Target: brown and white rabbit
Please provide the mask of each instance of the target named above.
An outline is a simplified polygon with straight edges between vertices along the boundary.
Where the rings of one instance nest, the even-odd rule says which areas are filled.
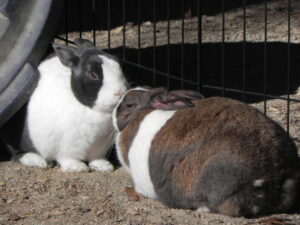
[[[199,93],[191,91],[167,91],[161,88],[153,89],[136,88],[128,91],[123,95],[113,112],[113,123],[118,132],[116,143],[118,155],[121,163],[130,174],[134,184],[135,191],[151,199],[158,199],[166,205],[173,208],[194,209],[233,216],[254,217],[272,213],[287,212],[295,206],[299,190],[298,174],[298,166],[299,162],[296,146],[280,126],[253,107],[238,101],[220,97],[214,97],[203,99]]]

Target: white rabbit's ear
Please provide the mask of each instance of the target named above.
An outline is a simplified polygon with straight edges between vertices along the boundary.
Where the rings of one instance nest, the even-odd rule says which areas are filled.
[[[68,67],[71,67],[75,65],[79,62],[79,56],[78,58],[77,51],[79,51],[75,48],[70,46],[66,46],[55,44],[53,44],[53,48],[55,52],[60,60],[62,64]]]
[[[193,107],[194,105],[191,101],[196,100],[203,99],[204,97],[198,92],[190,90],[175,90],[177,91],[163,92],[156,95],[151,99],[150,106],[151,108],[165,110],[175,110],[188,107]]]

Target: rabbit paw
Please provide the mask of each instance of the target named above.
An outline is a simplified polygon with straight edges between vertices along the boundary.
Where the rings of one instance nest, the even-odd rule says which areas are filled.
[[[210,209],[206,206],[200,206],[197,210],[198,212],[203,213],[209,213],[210,211]]]
[[[86,164],[79,160],[73,159],[62,159],[64,160],[59,160],[59,163],[61,167],[62,171],[67,172],[79,172],[88,171],[89,169],[89,168]]]
[[[47,167],[47,163],[39,154],[31,152],[24,154],[19,160],[23,165],[35,167],[45,168]]]
[[[112,172],[114,170],[114,166],[108,161],[104,159],[96,159],[98,160],[94,160],[89,163],[89,167],[93,170],[105,172]]]

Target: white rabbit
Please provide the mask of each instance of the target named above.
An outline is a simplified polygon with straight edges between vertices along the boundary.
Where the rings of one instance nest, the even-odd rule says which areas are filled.
[[[136,192],[150,198],[160,200],[169,207],[189,209],[198,209],[202,211],[217,213],[233,216],[253,217],[273,213],[289,212],[295,205],[299,196],[299,162],[296,146],[279,125],[254,108],[244,103],[226,98],[216,97],[203,99],[199,93],[191,91],[173,91],[167,92],[164,88],[152,89],[136,88],[126,92],[121,98],[113,113],[113,122],[118,133],[116,141],[117,152],[121,163],[131,175],[134,186]]]
[[[121,96],[127,89],[127,83],[120,66],[116,58],[93,46],[90,41],[81,39],[75,39],[75,43],[77,47],[73,47],[55,44],[53,45],[56,55],[43,61],[38,68],[40,74],[40,78],[36,88],[31,97],[28,104],[25,126],[20,147],[23,152],[16,157],[22,164],[30,166],[47,167],[48,161],[57,161],[63,171],[86,171],[90,169],[102,171],[113,171],[113,165],[105,159],[106,155],[113,144],[115,135],[112,123],[112,111]]]

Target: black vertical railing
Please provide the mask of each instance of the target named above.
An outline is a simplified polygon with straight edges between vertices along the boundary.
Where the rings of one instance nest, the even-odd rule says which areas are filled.
[[[79,37],[82,38],[82,0],[78,0],[78,15],[79,21],[78,25],[79,33]]]
[[[138,58],[137,62],[140,66],[141,62],[141,12],[140,14],[141,7],[141,3],[140,5],[141,0],[137,0],[137,18],[138,34],[137,32],[138,38]]]
[[[202,1],[201,0],[197,0],[197,81],[196,79],[197,85],[197,90],[202,92],[201,72],[202,65],[201,67],[202,55],[201,49],[202,43],[202,5]]]
[[[288,39],[287,46],[287,129],[286,127],[288,135],[290,131],[290,66],[291,56],[290,51],[291,33],[291,0],[288,0],[288,31],[287,35]]]
[[[243,0],[243,35],[242,52],[242,92],[243,101],[247,100],[246,99],[246,41],[247,43],[246,36],[246,0]]]
[[[125,5],[126,1],[127,0],[122,0],[122,18],[123,30],[122,28],[123,36],[123,49],[122,54],[123,52],[122,57],[123,61],[127,60],[126,59],[126,3]]]
[[[96,45],[96,13],[95,0],[93,0],[92,5],[92,27],[93,31],[92,29],[93,41],[94,45]]]
[[[167,11],[166,9],[167,17],[167,70],[166,70],[168,75],[169,73],[170,75],[170,0],[167,0]],[[169,90],[170,87],[170,76],[167,76],[167,83],[166,85]]]
[[[265,0],[264,7],[264,53],[263,60],[264,58],[263,76],[264,76],[263,81],[263,91],[264,109],[264,114],[268,113],[267,112],[267,42],[268,38],[267,34],[268,28],[268,4],[267,0]]]
[[[156,0],[153,0],[153,76],[152,81],[153,79],[153,84],[155,87],[156,83],[156,43],[157,45],[156,38]]]
[[[107,29],[108,35],[107,46],[110,51],[111,47],[111,0],[107,0]]]
[[[225,96],[225,0],[222,0],[222,19],[222,29],[221,52],[221,78],[222,92],[222,96]]]
[[[184,61],[185,63],[184,57],[184,53],[185,37],[185,19],[184,4],[184,0],[181,0],[181,70],[180,74],[181,78],[180,87],[182,90],[184,86]]]
[[[65,33],[65,44],[68,45],[68,0],[65,0],[64,9],[65,16],[64,17],[64,24],[65,22],[64,26],[66,27],[64,27],[65,31],[64,29]]]

